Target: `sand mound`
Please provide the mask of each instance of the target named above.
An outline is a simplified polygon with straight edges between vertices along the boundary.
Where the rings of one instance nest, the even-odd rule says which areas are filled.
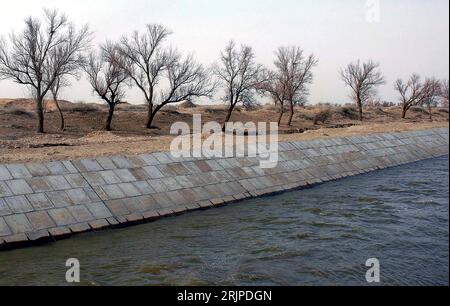
[[[3,107],[12,101],[12,99],[0,99],[0,107]]]
[[[28,112],[35,112],[36,108],[35,100],[30,99],[20,99],[0,99],[0,107],[6,109],[21,109]],[[56,111],[57,109],[56,105],[53,100],[45,100],[44,105],[46,111]],[[74,103],[64,100],[59,100],[59,104],[61,108],[65,109],[66,108],[70,108]]]
[[[196,108],[197,106],[197,105],[190,101],[186,101],[186,102],[180,104],[179,107],[180,108]]]

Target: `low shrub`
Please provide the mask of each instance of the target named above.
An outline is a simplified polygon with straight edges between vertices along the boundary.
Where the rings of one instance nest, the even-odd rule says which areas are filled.
[[[344,106],[337,109],[336,112],[338,114],[342,117],[348,119],[353,119],[351,120],[358,119],[358,114],[356,109],[352,106]]]
[[[254,111],[260,110],[263,107],[259,104],[252,104],[250,105],[245,105],[243,106],[244,110],[249,112]]]
[[[148,110],[148,106],[143,104],[138,105],[130,104],[119,104],[118,106],[117,104],[116,110],[126,112],[145,112]]]
[[[208,107],[203,108],[203,110],[206,114],[215,115],[219,115],[223,114],[228,111],[229,106],[227,105],[222,105],[224,106]]]
[[[313,120],[315,125],[317,125],[319,123],[325,124],[328,120],[330,120],[333,114],[330,108],[326,108],[328,109],[323,109],[318,111],[314,116],[314,118]]]
[[[428,112],[424,107],[416,106],[414,107],[412,107],[411,110],[412,112],[424,114],[428,114]]]
[[[274,105],[272,104],[270,105],[264,106],[264,108],[268,111],[275,112],[279,112],[280,107],[278,105]]]
[[[305,112],[299,111],[300,112],[296,112],[295,116],[298,120],[303,121],[313,121],[314,119],[314,115]]]
[[[71,113],[82,113],[97,112],[101,110],[100,107],[100,106],[93,104],[74,104],[72,105],[63,107],[63,111],[65,111]]]
[[[379,107],[377,107],[373,109],[374,114],[381,116],[385,116],[386,114],[386,113],[383,108]]]
[[[190,101],[187,101],[182,103],[177,107],[181,108],[188,109],[196,108],[197,106],[197,105]]]
[[[10,107],[5,109],[5,113],[10,115],[21,116],[32,118],[34,117],[34,113],[31,112],[22,108],[16,106],[12,106]]]
[[[168,105],[164,106],[161,110],[163,112],[169,114],[173,114],[175,115],[180,114],[177,110],[176,106],[172,105]]]

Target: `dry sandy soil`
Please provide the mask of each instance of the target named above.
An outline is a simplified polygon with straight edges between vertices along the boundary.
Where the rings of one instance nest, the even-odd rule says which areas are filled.
[[[114,132],[102,132],[107,112],[106,107],[101,105],[74,103],[64,101],[60,102],[65,115],[67,129],[63,132],[59,131],[59,115],[52,101],[47,102],[47,109],[45,126],[47,134],[36,134],[36,116],[34,112],[34,103],[24,99],[0,99],[0,163],[42,161],[72,159],[119,154],[128,155],[169,150],[171,140],[176,136],[170,135],[170,127],[173,122],[184,121],[191,125],[193,112],[202,114],[203,122],[224,120],[225,114],[225,106],[167,107],[157,116],[155,124],[159,129],[148,130],[144,128],[146,113],[146,105],[134,106],[126,103],[118,106],[113,122]],[[343,136],[444,127],[448,127],[449,114],[448,109],[433,109],[434,121],[430,122],[428,113],[420,108],[411,109],[406,120],[400,120],[400,111],[399,107],[381,108],[372,108],[365,110],[365,122],[358,122],[356,111],[351,107],[312,106],[297,109],[292,127],[281,126],[279,139],[282,141],[293,140],[305,140],[317,138]],[[278,113],[274,106],[265,106],[254,110],[238,109],[232,117],[233,121],[250,122],[258,122],[277,121]],[[326,122],[314,122],[315,117],[327,109],[329,110]]]

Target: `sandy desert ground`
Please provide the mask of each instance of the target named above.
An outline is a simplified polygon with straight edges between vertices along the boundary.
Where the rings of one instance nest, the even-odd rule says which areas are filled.
[[[95,104],[75,103],[60,101],[66,120],[66,131],[59,131],[59,115],[52,101],[47,102],[46,122],[45,126],[47,134],[36,134],[36,116],[34,112],[34,103],[25,99],[0,99],[0,163],[27,162],[72,159],[119,154],[131,155],[149,152],[167,151],[174,136],[170,134],[171,123],[178,121],[184,121],[191,125],[193,112],[202,114],[203,122],[214,121],[222,121],[226,115],[225,106],[200,106],[186,105],[166,107],[157,117],[155,124],[159,129],[145,130],[146,105],[132,105],[125,103],[118,106],[113,122],[114,132],[103,132],[107,111],[106,106]],[[408,118],[403,121],[400,117],[400,107],[379,107],[366,109],[364,122],[357,121],[357,112],[350,106],[308,106],[296,110],[292,127],[281,126],[279,137],[280,141],[305,140],[317,138],[343,136],[444,127],[448,127],[449,109],[439,108],[433,109],[433,122],[430,122],[428,113],[423,108],[414,108],[408,114]],[[253,122],[277,121],[279,111],[273,106],[263,106],[253,110],[238,109],[232,117],[232,121]],[[325,122],[317,121],[319,115],[326,118]]]

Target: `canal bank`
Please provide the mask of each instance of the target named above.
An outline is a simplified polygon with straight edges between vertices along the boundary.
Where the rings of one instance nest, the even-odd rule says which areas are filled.
[[[449,129],[430,130],[315,140],[311,141],[280,143],[278,167],[271,169],[260,169],[258,158],[192,159],[194,158],[174,159],[170,153],[158,153],[133,156],[115,156],[94,159],[31,164],[0,165],[0,244],[2,248],[11,248],[69,237],[74,234],[106,228],[133,225],[195,210],[204,209],[242,200],[298,189],[304,187],[448,154]]]
[[[308,188],[263,198],[245,200],[235,205],[195,212],[123,229],[109,229],[81,234],[59,242],[33,247],[0,252],[0,286],[23,285],[51,286],[68,285],[65,276],[68,268],[64,265],[70,257],[80,260],[80,285],[125,286],[160,285],[179,286],[292,286],[301,285],[334,286],[338,285],[367,286],[365,262],[370,258],[378,258],[381,266],[381,285],[448,285],[449,242],[448,238],[449,218],[448,155],[369,173]]]

